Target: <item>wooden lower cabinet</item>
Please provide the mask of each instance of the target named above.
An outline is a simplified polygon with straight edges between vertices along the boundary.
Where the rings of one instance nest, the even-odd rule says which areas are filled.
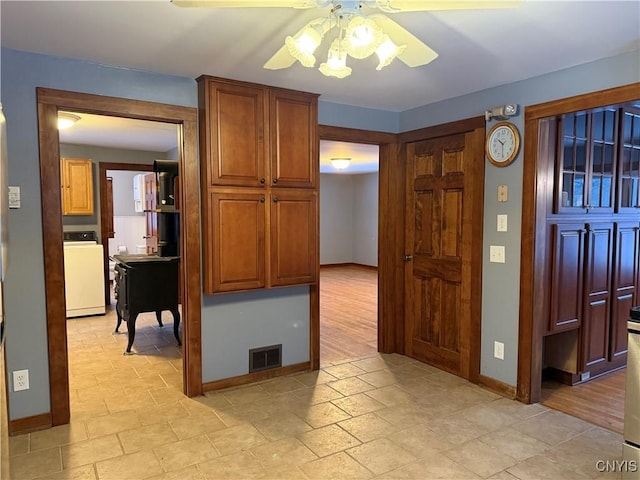
[[[560,377],[568,383],[576,383],[622,367],[626,364],[627,342],[627,332],[626,325],[631,307],[640,304],[640,224],[636,221],[597,221],[589,223],[553,224],[553,234],[550,239],[553,256],[551,263],[550,321],[545,342],[545,365],[561,372]]]
[[[317,232],[318,218],[317,193],[313,190],[283,189],[268,191],[256,189],[237,188],[210,191],[207,231],[205,237],[205,257],[208,261],[205,270],[205,292],[209,294],[273,287],[317,283],[318,258],[317,251],[318,236]]]

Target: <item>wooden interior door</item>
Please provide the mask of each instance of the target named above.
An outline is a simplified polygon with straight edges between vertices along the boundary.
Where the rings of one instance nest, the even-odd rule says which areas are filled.
[[[470,310],[472,281],[469,268],[472,258],[472,222],[473,202],[470,196],[474,150],[473,141],[465,133],[407,144],[406,262],[405,303],[405,348],[407,355],[466,378],[474,375],[469,369],[470,347],[473,333]]]
[[[147,254],[150,255],[156,254],[158,250],[158,236],[157,215],[156,211],[157,207],[157,189],[155,172],[144,175],[144,192],[145,230],[145,237],[147,250]]]
[[[106,204],[107,234],[108,238],[114,238],[115,236],[114,224],[113,205],[113,177],[106,177]]]

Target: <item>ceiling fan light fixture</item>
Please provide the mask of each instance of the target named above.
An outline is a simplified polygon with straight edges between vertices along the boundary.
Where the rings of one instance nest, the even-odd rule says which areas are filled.
[[[59,112],[57,119],[57,126],[58,130],[69,128],[75,124],[81,117],[69,113]]]
[[[402,45],[398,46],[390,39],[388,35],[384,35],[383,39],[381,43],[376,50],[377,55],[379,60],[379,63],[375,70],[380,70],[385,67],[389,65],[397,56],[403,52],[407,45]]]
[[[306,28],[295,37],[287,36],[285,42],[292,56],[298,60],[304,67],[314,67],[316,58],[313,54],[322,41],[323,36],[317,29],[312,26]]]
[[[336,38],[332,43],[328,53],[328,57],[327,62],[321,64],[319,68],[320,72],[327,76],[332,76],[338,78],[344,78],[352,73],[352,69],[346,66],[346,51],[341,46],[341,42]]]
[[[332,164],[333,167],[339,170],[343,170],[347,168],[350,164],[351,160],[351,158],[331,158],[330,160]]]
[[[347,51],[350,56],[357,59],[363,59],[373,54],[383,38],[383,31],[374,21],[368,18],[358,15],[351,18],[347,27],[345,38],[347,42]]]

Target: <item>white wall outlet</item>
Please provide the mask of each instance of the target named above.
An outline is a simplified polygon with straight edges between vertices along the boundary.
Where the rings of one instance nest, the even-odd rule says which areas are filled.
[[[504,343],[496,341],[494,341],[494,357],[501,360],[504,360]]]
[[[29,390],[29,371],[26,369],[24,370],[13,371],[13,387],[14,392],[25,390]]]
[[[497,216],[497,231],[500,232],[507,232],[508,230],[507,226],[508,216],[505,214],[500,214],[498,215]]]
[[[490,248],[490,262],[495,263],[505,263],[505,247],[503,246],[499,246],[491,245]]]

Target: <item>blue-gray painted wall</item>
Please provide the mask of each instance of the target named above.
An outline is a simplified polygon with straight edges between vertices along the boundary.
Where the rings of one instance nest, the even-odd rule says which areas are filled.
[[[8,184],[22,187],[22,207],[9,213],[10,252],[5,293],[7,326],[7,371],[29,368],[31,389],[21,392],[10,392],[11,420],[50,412],[43,260],[36,99],[36,86],[194,107],[198,104],[195,79],[123,69],[74,60],[26,53],[1,48],[1,100],[7,121]],[[309,312],[307,287],[285,289],[202,298],[203,382],[244,373],[248,347],[283,343],[283,358],[292,363],[308,360]],[[319,106],[319,122],[323,124],[391,132],[405,131],[481,114],[486,108],[506,102],[530,104],[638,81],[638,51],[584,66],[401,113],[381,111],[323,102]],[[482,330],[482,374],[514,385],[517,360],[517,320],[520,230],[519,226],[523,161],[519,158],[511,167],[503,169],[487,167],[485,205],[485,252],[492,241],[507,245],[507,262],[501,270],[485,261]],[[491,232],[497,212],[508,213],[510,230],[503,238]],[[510,201],[499,209],[494,200],[495,187],[501,183],[510,184]],[[492,342],[494,338],[505,341],[505,361],[498,363],[492,360]],[[522,128],[522,116],[514,120]]]

